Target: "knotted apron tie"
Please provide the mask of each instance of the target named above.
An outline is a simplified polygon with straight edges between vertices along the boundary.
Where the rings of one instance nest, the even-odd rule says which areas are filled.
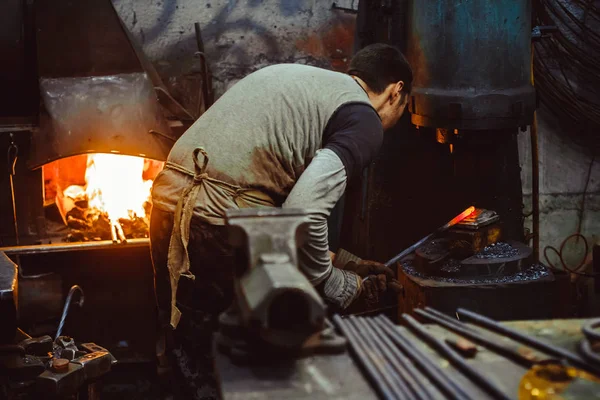
[[[195,276],[190,270],[190,264],[188,248],[190,237],[190,225],[199,194],[201,190],[207,191],[203,195],[217,192],[222,196],[231,198],[231,206],[239,208],[260,207],[274,207],[275,203],[268,195],[255,189],[246,189],[209,177],[206,171],[209,160],[207,153],[203,148],[199,147],[193,151],[193,158],[195,169],[193,175],[190,170],[181,171],[193,176],[193,180],[190,186],[185,189],[177,204],[174,217],[174,223],[169,245],[168,258],[168,268],[170,277],[171,295],[171,308],[170,325],[176,329],[181,317],[181,313],[176,304],[177,289],[181,275],[195,281]],[[199,159],[200,153],[203,157],[202,164]]]

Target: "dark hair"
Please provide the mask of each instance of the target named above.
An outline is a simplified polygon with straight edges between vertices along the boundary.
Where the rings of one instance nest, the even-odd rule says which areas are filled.
[[[352,59],[348,70],[348,74],[356,76],[363,80],[369,87],[369,89],[378,94],[383,92],[388,85],[400,81],[404,82],[403,92],[410,93],[412,89],[413,74],[410,66],[407,60],[400,50],[393,46],[381,43],[377,43],[365,47],[356,53]]]

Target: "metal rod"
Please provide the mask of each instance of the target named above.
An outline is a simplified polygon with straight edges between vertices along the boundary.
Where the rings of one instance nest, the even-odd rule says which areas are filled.
[[[391,364],[391,363],[385,361],[390,359],[386,355],[387,352],[385,346],[381,346],[381,342],[376,340],[371,333],[371,331],[367,329],[364,323],[364,320],[350,317],[347,320],[350,325],[353,326],[357,333],[378,358],[381,365],[387,372],[387,376],[389,376],[392,387],[398,399],[407,399],[408,393],[407,384],[401,375],[400,376]]]
[[[209,108],[212,104],[212,89],[209,83],[210,79],[209,74],[208,64],[206,58],[205,49],[202,37],[200,23],[196,22],[194,25],[195,30],[195,34],[198,50],[198,54],[201,60],[202,89],[203,99],[205,110]],[[200,117],[200,112],[198,112],[198,117]]]
[[[196,42],[199,53],[200,52],[204,53],[204,45],[201,34],[201,29],[200,24],[201,23],[198,22],[194,23],[195,33]]]
[[[532,176],[532,213],[533,247],[534,262],[539,263],[540,244],[539,223],[540,212],[539,199],[539,157],[538,134],[537,112],[534,109],[533,117],[533,121],[530,127],[531,158]],[[535,88],[534,69],[534,52],[532,47],[531,56],[531,83]]]
[[[122,228],[121,224],[118,221],[114,223],[118,237],[120,242],[124,244],[127,243],[127,239]]]
[[[131,239],[126,243],[120,244],[116,244],[109,240],[89,242],[77,242],[65,244],[64,243],[37,245],[20,246],[0,247],[0,252],[3,252],[8,255],[26,255],[63,252],[82,251],[89,250],[120,249],[125,247],[130,248],[144,247],[149,246],[149,238],[139,238],[137,239]]]
[[[415,309],[415,313],[420,316],[440,325],[451,331],[456,333],[490,349],[503,356],[510,359],[527,368],[530,368],[536,361],[529,359],[522,355],[515,349],[505,346],[482,335],[481,333],[471,329],[465,324],[457,320],[453,320],[436,310],[427,307],[425,310]]]
[[[115,224],[111,224],[111,234],[112,242],[116,244],[117,243],[119,242],[117,235],[117,232]]]
[[[393,395],[389,385],[382,377],[375,364],[369,357],[363,343],[356,337],[354,332],[348,324],[338,315],[333,315],[333,322],[345,337],[347,338],[350,345],[359,362],[364,368],[371,379],[372,383],[383,398],[388,399],[396,398]]]
[[[369,357],[379,374],[380,379],[384,380],[389,387],[393,399],[403,400],[403,397],[399,394],[397,385],[395,383],[393,377],[393,371],[385,369],[383,356],[377,353],[373,347],[360,335],[360,331],[349,320],[345,320],[348,330],[351,331],[357,341],[361,342],[361,347],[366,350],[367,357]]]
[[[384,264],[389,267],[398,261],[402,259],[411,253],[423,244],[429,240],[436,235],[444,231],[460,222],[470,215],[475,211],[475,207],[471,206],[451,220],[444,225],[440,227],[433,232],[398,254]]]
[[[487,392],[491,396],[496,399],[505,400],[512,399],[508,396],[490,380],[470,365],[457,353],[447,344],[430,333],[417,321],[408,314],[403,314],[402,319],[425,341],[439,353],[445,357],[458,369],[474,383]]]
[[[379,326],[382,330],[386,332],[390,338],[413,362],[438,388],[444,394],[451,399],[461,400],[472,399],[472,396],[469,395],[450,378],[438,365],[433,363],[425,353],[413,345],[413,343],[385,317],[379,316],[374,319],[375,324]]]
[[[600,376],[600,369],[587,363],[578,355],[565,349],[551,345],[535,338],[502,325],[495,321],[482,315],[460,308],[456,312],[464,319],[474,323],[487,329],[505,336],[553,356],[562,358],[570,362],[575,366],[579,367]]]
[[[10,139],[10,143],[7,156],[9,169],[9,178],[11,194],[13,217],[14,230],[15,236],[15,242],[18,246],[20,242],[16,204],[16,199],[14,183],[14,177],[16,174],[16,165],[17,163],[19,150],[17,146],[14,141],[14,133],[9,134]]]
[[[412,364],[398,349],[390,340],[386,335],[381,333],[376,327],[372,319],[349,317],[359,322],[362,327],[373,339],[395,370],[396,374],[402,379],[410,391],[411,399],[427,400],[433,397],[429,389],[419,378],[412,368]]]
[[[68,312],[72,299],[73,295],[76,291],[80,291],[80,298],[77,303],[81,308],[84,303],[84,296],[83,289],[77,285],[73,285],[70,290],[68,294],[64,305],[62,314],[58,329],[55,337],[55,341],[61,335],[64,325]]]

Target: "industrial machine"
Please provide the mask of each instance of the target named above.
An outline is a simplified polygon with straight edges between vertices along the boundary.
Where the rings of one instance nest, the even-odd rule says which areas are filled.
[[[476,206],[477,213],[427,242],[411,256],[402,260],[398,268],[398,277],[405,289],[399,300],[400,314],[426,304],[450,313],[460,306],[480,311],[498,319],[540,318],[566,314],[565,303],[557,304],[556,293],[566,289],[563,279],[538,262],[538,250],[535,245],[539,232],[526,233],[517,137],[533,125],[536,97],[531,74],[532,40],[543,37],[548,28],[531,26],[532,1],[515,0],[455,2],[447,0],[401,0],[380,2],[368,1],[360,3],[357,21],[357,50],[373,42],[387,42],[399,47],[405,54],[413,69],[413,88],[408,103],[409,115],[385,138],[381,154],[347,198],[341,240],[342,247],[364,258],[386,261],[469,206]]]

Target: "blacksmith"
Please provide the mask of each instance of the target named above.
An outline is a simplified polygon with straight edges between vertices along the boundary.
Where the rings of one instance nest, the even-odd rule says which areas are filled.
[[[327,219],[333,207],[343,194],[348,181],[362,171],[374,158],[383,142],[383,131],[395,125],[404,112],[411,89],[412,71],[404,56],[395,47],[377,44],[365,48],[355,55],[346,74],[304,65],[288,64],[269,66],[251,74],[230,88],[174,145],[164,169],[154,182],[150,234],[159,317],[167,337],[166,350],[181,398],[193,399],[216,398],[216,392],[211,359],[211,335],[217,325],[217,317],[233,302],[233,253],[228,244],[224,216],[229,208],[268,207],[307,208],[312,213],[308,244],[299,253],[300,268],[332,308],[344,309],[365,292],[371,295],[386,290],[392,272],[377,262],[350,265],[342,269],[333,267],[328,245]],[[377,275],[374,279],[362,280],[369,275]]]

